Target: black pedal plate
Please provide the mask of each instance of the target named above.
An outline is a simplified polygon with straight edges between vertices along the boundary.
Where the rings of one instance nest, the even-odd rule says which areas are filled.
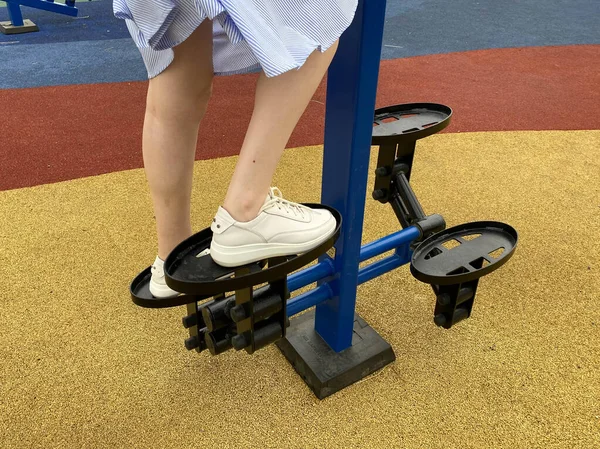
[[[212,230],[208,228],[196,234],[183,242],[174,249],[167,258],[164,265],[166,283],[173,290],[187,294],[207,297],[251,287],[286,277],[289,274],[305,266],[327,252],[335,243],[340,234],[342,220],[339,212],[332,208],[319,204],[303,204],[308,207],[327,209],[333,214],[337,222],[337,227],[332,236],[316,248],[301,255],[286,257],[287,261],[266,267],[267,261],[258,262],[241,267],[228,268],[218,265],[209,255],[198,257],[201,253],[209,248],[212,240]]]
[[[141,307],[148,308],[163,308],[174,307],[193,303],[203,299],[196,296],[182,295],[170,298],[156,298],[151,293],[149,287],[152,274],[150,266],[137,275],[130,285],[130,293],[133,303]]]
[[[512,256],[517,245],[518,237],[516,230],[507,224],[490,221],[483,221],[464,224],[450,228],[431,236],[422,242],[413,252],[410,269],[413,276],[424,283],[442,285],[452,285],[472,281],[488,274],[504,265]]]
[[[152,275],[151,271],[151,267],[148,267],[138,275],[136,277],[132,282],[130,286],[130,291],[134,304],[141,305],[137,302],[147,300],[151,300],[154,298],[149,289],[150,281]]]
[[[429,136],[438,132],[445,128],[450,124],[452,113],[452,108],[444,105],[432,103],[411,103],[391,106],[375,110],[372,140],[372,145],[382,145],[392,143],[396,143],[406,140],[414,141]]]

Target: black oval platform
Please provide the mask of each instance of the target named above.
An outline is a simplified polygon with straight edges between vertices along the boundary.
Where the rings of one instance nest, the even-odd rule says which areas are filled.
[[[130,286],[130,291],[132,299],[134,303],[141,306],[146,307],[145,301],[153,299],[153,296],[150,292],[149,288],[150,280],[152,275],[151,271],[151,267],[148,267],[138,275],[135,277]]]
[[[335,243],[340,233],[342,220],[338,210],[319,204],[303,204],[308,207],[327,209],[333,214],[337,222],[336,230],[330,238],[314,249],[301,255],[291,256],[285,261],[265,268],[265,261],[255,263],[240,267],[229,268],[221,266],[214,262],[210,256],[196,257],[210,246],[212,239],[212,230],[208,228],[194,235],[176,247],[167,258],[164,265],[166,283],[172,290],[192,295],[198,295],[206,297],[250,287],[282,278],[288,274],[299,269],[313,261],[328,251]],[[235,272],[247,271],[247,274],[235,276]]]
[[[152,275],[151,271],[151,267],[148,267],[134,278],[130,286],[130,293],[133,303],[141,307],[148,308],[166,308],[179,306],[193,303],[209,297],[210,296],[201,297],[197,296],[181,295],[169,298],[157,298],[152,295],[149,289],[150,280]]]
[[[411,103],[391,106],[375,110],[372,140],[372,145],[383,145],[389,143],[396,143],[403,140],[415,141],[436,133],[447,127],[450,123],[452,114],[452,109],[444,105],[432,103]]]
[[[513,254],[517,245],[518,235],[515,229],[504,223],[488,221],[481,221],[459,225],[433,235],[422,242],[413,252],[410,269],[414,277],[424,283],[442,285],[451,285],[472,281],[488,274],[505,264]],[[501,254],[495,255],[500,248],[504,248]]]

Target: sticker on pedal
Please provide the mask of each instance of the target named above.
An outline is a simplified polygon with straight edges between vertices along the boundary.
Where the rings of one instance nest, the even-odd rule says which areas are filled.
[[[197,253],[196,258],[204,257],[205,256],[210,255],[210,249],[208,248],[202,251],[198,254]]]
[[[444,105],[432,103],[414,103],[410,104],[402,104],[376,109],[373,122],[372,145],[383,145],[387,143],[396,143],[400,140],[408,140],[413,141],[418,140],[436,133],[447,127],[450,123],[452,115],[452,109]]]

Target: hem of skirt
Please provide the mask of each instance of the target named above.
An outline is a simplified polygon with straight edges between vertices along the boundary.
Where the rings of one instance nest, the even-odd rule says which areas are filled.
[[[148,79],[152,79],[158,76],[163,72],[171,65],[174,60],[174,53],[172,49],[171,52],[168,62],[162,65],[157,69],[151,72],[148,69]]]
[[[262,68],[259,62],[251,66],[241,69],[229,71],[215,71],[213,72],[215,76],[228,76],[248,74],[255,73],[259,72]],[[152,74],[148,71],[148,79],[154,78],[158,76],[163,72],[171,65],[174,60],[174,56],[172,56],[167,64],[161,65],[159,69],[155,70]]]
[[[268,74],[266,69],[259,62],[267,77],[275,77],[290,71],[302,68],[308,59],[314,52],[318,50],[323,53],[330,49],[341,37],[344,33],[352,24],[356,16],[358,8],[358,2],[356,2],[355,8],[351,16],[349,21],[342,32],[338,34],[335,38],[324,43],[319,43],[315,41],[310,50],[307,54],[298,60],[292,65],[275,70],[270,70]]]
[[[229,71],[214,71],[214,76],[228,76],[255,73],[261,70],[265,71],[266,77],[276,77],[293,70],[299,70],[313,53],[318,50],[322,53],[328,50],[335,42],[335,41],[325,46],[323,45],[316,45],[300,62],[286,68],[276,71],[271,71],[268,75],[260,63],[255,64],[246,68]],[[153,73],[148,72],[148,80],[158,76],[168,68],[174,62],[174,53],[172,49],[170,49],[172,53],[168,62],[152,72]]]
[[[260,63],[259,64],[264,71],[265,71],[265,75],[269,78],[279,76],[285,73],[289,72],[293,70],[298,70],[304,66],[308,59],[315,51],[319,51],[323,53],[330,49],[341,36],[341,35],[332,41],[325,44],[316,44],[311,47],[307,54],[287,67],[283,67],[277,70],[270,70],[268,73]]]
[[[260,62],[247,68],[232,71],[222,72],[214,72],[214,76],[227,76],[252,73],[258,70],[264,71],[267,77],[275,77],[293,70],[299,70],[306,62],[311,55],[317,50],[323,53],[333,46],[352,23],[355,17],[358,7],[358,1],[349,23],[339,35],[334,39],[324,44],[315,42],[311,50],[307,52],[306,56],[301,58],[292,65],[275,70],[271,70],[267,71]],[[208,20],[212,21],[216,19],[206,16],[198,24],[194,26],[191,32],[187,33],[183,39],[179,39],[177,43],[162,51],[170,50],[171,54],[168,63],[158,70],[152,76],[149,72],[148,78],[151,79],[157,76],[167,69],[174,59],[174,53],[173,48],[187,39],[204,20]]]
[[[229,71],[223,71],[219,72],[215,71],[214,74],[216,76],[224,76],[239,75],[246,74],[255,73],[261,70],[262,69],[261,65],[258,63],[253,65],[246,68],[237,70]]]

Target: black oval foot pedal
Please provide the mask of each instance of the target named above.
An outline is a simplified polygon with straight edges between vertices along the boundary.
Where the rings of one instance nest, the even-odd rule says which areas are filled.
[[[166,308],[179,306],[189,304],[208,297],[210,296],[201,297],[181,294],[177,296],[166,298],[160,298],[154,297],[150,291],[150,281],[152,276],[151,267],[148,267],[134,278],[130,285],[130,293],[133,303],[141,307],[148,308]]]
[[[150,291],[150,282],[152,274],[151,271],[151,267],[148,267],[134,278],[130,285],[130,292],[133,302],[137,305],[143,306],[144,300],[150,300],[154,298]],[[138,303],[141,302],[142,304]]]
[[[176,247],[167,258],[164,265],[166,283],[173,290],[187,294],[206,297],[251,287],[282,278],[312,262],[332,248],[340,234],[342,218],[339,212],[332,208],[319,204],[303,204],[307,207],[325,209],[331,212],[336,219],[337,225],[333,234],[317,247],[303,254],[281,258],[274,258],[269,261],[262,261],[239,267],[228,268],[221,266],[214,262],[210,256],[198,257],[209,248],[212,240],[212,231],[208,228],[194,235]]]
[[[454,227],[433,235],[422,242],[414,251],[411,262],[411,272],[415,278],[425,283],[431,284],[437,298],[434,314],[434,324],[448,329],[458,322],[470,317],[479,279],[504,265],[512,256],[517,245],[518,235],[515,229],[504,223],[485,221],[465,224]]]
[[[464,224],[450,228],[431,236],[422,242],[414,251],[411,262],[411,272],[415,278],[425,283],[441,285],[452,285],[475,280],[490,273],[505,264],[513,254],[517,244],[518,236],[516,230],[509,225],[497,222],[485,221]]]
[[[396,144],[402,141],[415,141],[437,133],[447,127],[450,123],[452,113],[452,109],[444,105],[433,103],[412,103],[389,106],[375,110],[372,144],[378,146],[392,143]]]

